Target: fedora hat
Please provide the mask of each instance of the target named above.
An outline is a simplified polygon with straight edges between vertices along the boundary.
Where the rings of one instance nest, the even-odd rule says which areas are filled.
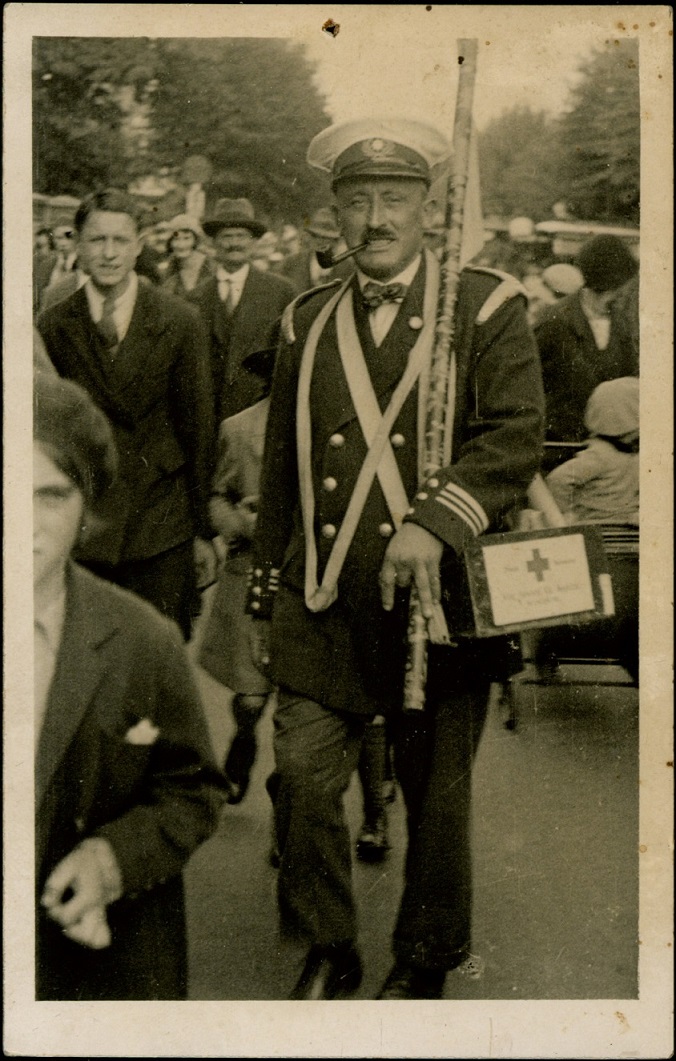
[[[266,226],[255,219],[253,206],[248,199],[238,199],[222,198],[217,203],[214,214],[208,219],[203,222],[203,230],[211,238],[224,228],[245,228],[257,239],[266,232]]]

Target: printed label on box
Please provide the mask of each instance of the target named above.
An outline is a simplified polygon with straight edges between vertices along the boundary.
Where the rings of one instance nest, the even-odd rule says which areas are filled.
[[[568,534],[536,540],[506,542],[484,547],[483,556],[495,627],[593,610],[595,605],[584,536],[580,534]]]

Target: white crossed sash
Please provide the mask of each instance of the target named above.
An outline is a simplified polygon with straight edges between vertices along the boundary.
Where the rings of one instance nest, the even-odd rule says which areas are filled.
[[[297,409],[297,440],[300,494],[306,545],[305,603],[312,612],[325,611],[337,598],[337,582],[374,479],[377,474],[395,529],[400,527],[409,505],[407,496],[389,438],[389,434],[404,403],[421,374],[427,372],[434,338],[435,316],[439,282],[438,269],[431,268],[428,260],[423,313],[423,327],[409,355],[407,367],[384,413],[380,409],[356,330],[352,308],[351,278],[346,281],[324,307],[311,326],[302,356],[299,378]],[[312,476],[310,402],[310,387],[318,339],[335,308],[338,347],[349,390],[368,449],[343,521],[332,547],[321,584],[317,583],[318,559],[314,528],[315,503]],[[438,607],[440,624],[444,615]]]

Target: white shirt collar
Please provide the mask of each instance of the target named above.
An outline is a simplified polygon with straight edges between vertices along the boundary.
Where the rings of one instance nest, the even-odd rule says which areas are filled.
[[[124,340],[132,320],[138,291],[138,276],[133,270],[129,275],[129,283],[125,291],[114,300],[113,317],[120,343]],[[85,282],[83,288],[87,296],[91,316],[94,323],[100,323],[103,314],[104,296],[94,285],[89,277]]]
[[[357,275],[360,287],[363,291],[365,284],[373,282],[383,284],[401,283],[409,286],[415,277],[421,262],[422,255],[418,254],[412,262],[401,272],[395,276],[390,278],[386,281],[377,280],[366,275],[362,270],[357,267]]]
[[[130,306],[132,311],[135,304],[138,288],[138,276],[133,270],[129,275],[129,283],[124,292],[115,299],[115,307],[113,312],[117,315],[118,311],[127,310]],[[92,317],[96,322],[100,321],[103,312],[104,296],[88,276],[83,286],[87,296]]]
[[[219,281],[228,281],[234,287],[238,287],[243,286],[248,276],[250,265],[247,263],[236,271],[231,273],[227,272],[223,266],[219,265],[216,271],[216,276]]]

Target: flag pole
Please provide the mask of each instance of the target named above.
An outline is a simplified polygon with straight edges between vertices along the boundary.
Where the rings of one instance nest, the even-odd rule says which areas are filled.
[[[468,180],[474,91],[476,76],[478,43],[476,39],[461,39],[457,41],[459,72],[453,134],[453,163],[445,217],[446,239],[440,265],[440,287],[437,308],[434,349],[432,354],[425,420],[425,434],[423,482],[450,461],[455,407],[455,356],[454,347],[455,313],[461,264],[465,200]],[[411,592],[408,635],[408,651],[404,690],[404,710],[424,710],[427,669],[427,649],[429,640],[443,640],[438,623],[428,623],[422,613],[415,586]]]

